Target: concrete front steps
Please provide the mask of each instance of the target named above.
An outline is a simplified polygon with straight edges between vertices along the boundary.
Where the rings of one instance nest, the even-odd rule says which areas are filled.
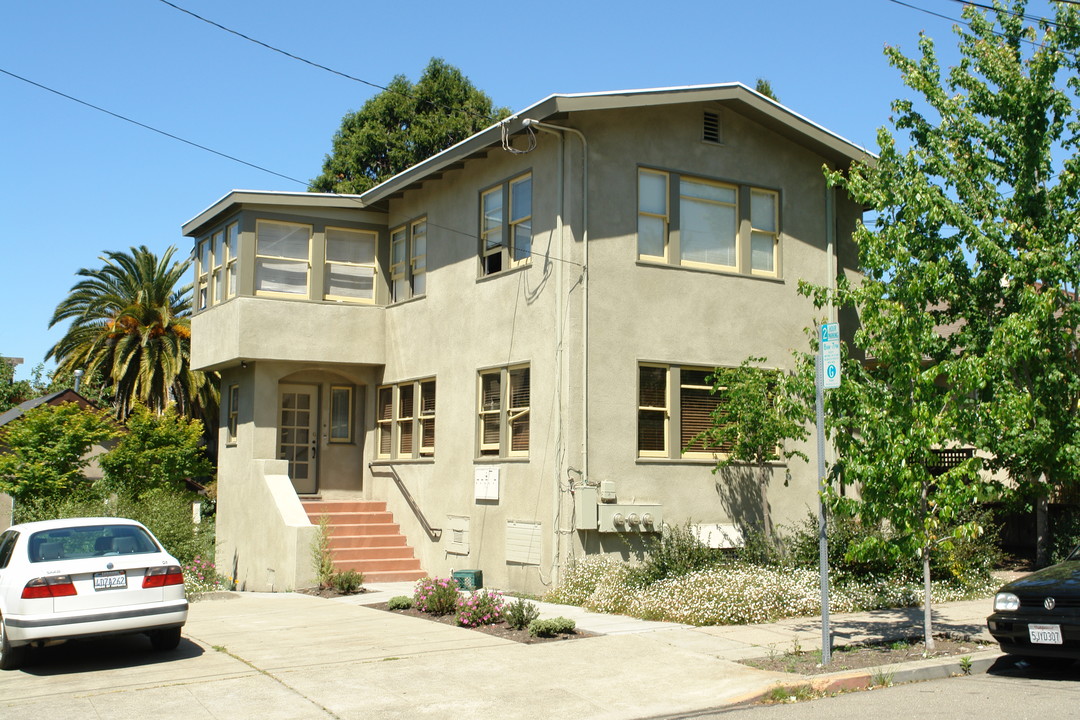
[[[302,504],[312,524],[318,525],[321,517],[327,517],[330,549],[337,570],[353,570],[363,573],[365,583],[414,581],[426,576],[407,541],[384,501],[320,500],[304,500]]]

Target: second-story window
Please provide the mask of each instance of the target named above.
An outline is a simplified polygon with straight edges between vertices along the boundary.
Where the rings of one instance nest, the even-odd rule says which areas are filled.
[[[312,231],[311,225],[274,221],[258,220],[256,230],[255,288],[256,294],[278,294],[307,296],[309,292],[310,246]]]
[[[746,274],[780,276],[780,235],[779,192],[664,171],[638,168],[638,258],[644,261]]]
[[[358,302],[374,302],[375,296],[376,259],[377,234],[373,232],[327,227],[325,231],[326,250],[325,261],[325,299]]]
[[[426,294],[427,220],[423,218],[397,228],[391,231],[391,302],[398,302]]]
[[[527,262],[531,256],[532,234],[532,182],[531,173],[514,178],[481,193],[481,218],[480,222],[481,252],[481,271],[483,275],[490,275]]]

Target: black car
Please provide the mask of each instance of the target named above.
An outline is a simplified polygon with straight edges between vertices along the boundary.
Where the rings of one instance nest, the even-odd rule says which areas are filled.
[[[1060,661],[1067,662],[1080,659],[1080,548],[1076,548],[1065,561],[1009,583],[1002,587],[995,597],[994,612],[987,620],[989,630],[1004,652],[1024,657],[1043,665]]]

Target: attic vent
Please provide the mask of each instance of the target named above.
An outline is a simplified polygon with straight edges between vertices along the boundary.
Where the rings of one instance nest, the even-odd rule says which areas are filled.
[[[705,142],[722,143],[722,135],[721,118],[719,112],[705,111],[703,119],[703,139]]]

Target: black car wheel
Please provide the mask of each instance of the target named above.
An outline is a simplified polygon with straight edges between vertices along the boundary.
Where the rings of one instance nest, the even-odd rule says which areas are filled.
[[[29,646],[25,645],[17,647],[12,647],[9,642],[5,625],[0,617],[0,670],[13,670],[19,668],[25,663],[28,656]]]

